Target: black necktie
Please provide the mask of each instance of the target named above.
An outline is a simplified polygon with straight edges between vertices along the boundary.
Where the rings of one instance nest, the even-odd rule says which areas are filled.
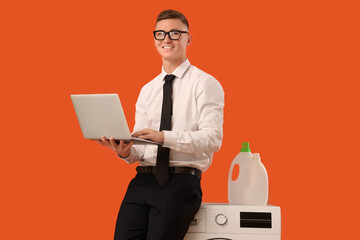
[[[162,111],[161,116],[160,131],[165,130],[171,130],[172,103],[172,83],[175,77],[174,75],[165,75],[165,82],[163,86],[163,96]],[[162,146],[158,146],[157,158],[156,165],[156,180],[160,185],[164,185],[168,181],[170,173],[169,172],[169,159],[170,149]]]

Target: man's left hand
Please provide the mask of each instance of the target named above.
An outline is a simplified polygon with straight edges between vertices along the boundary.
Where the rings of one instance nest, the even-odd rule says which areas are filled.
[[[155,141],[161,143],[165,142],[164,141],[164,132],[151,129],[144,129],[139,131],[138,131],[132,134],[132,137],[134,137],[142,139],[150,140]]]

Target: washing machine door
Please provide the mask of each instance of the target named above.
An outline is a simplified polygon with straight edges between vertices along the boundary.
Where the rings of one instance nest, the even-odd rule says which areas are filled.
[[[185,236],[184,240],[240,240],[244,240],[243,238],[239,239],[239,235],[219,234],[215,234],[199,233],[189,233]],[[250,240],[256,240],[254,239],[250,238],[252,239]],[[258,238],[257,240],[259,240]]]
[[[224,238],[210,238],[208,239],[206,240],[232,240],[234,239]]]

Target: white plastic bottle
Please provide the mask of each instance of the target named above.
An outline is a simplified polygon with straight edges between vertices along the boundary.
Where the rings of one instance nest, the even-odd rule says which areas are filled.
[[[267,205],[268,199],[268,177],[267,172],[265,168],[260,159],[259,153],[254,153],[247,170],[246,180],[244,184],[244,188],[240,190],[244,196],[242,204],[249,205]]]
[[[240,152],[234,159],[230,167],[228,178],[228,198],[229,204],[244,204],[246,200],[244,193],[244,189],[246,189],[246,179],[249,165],[253,156],[249,147],[249,142],[243,142],[242,147]],[[237,169],[239,169],[238,175],[236,175]],[[233,180],[233,173],[235,177]]]

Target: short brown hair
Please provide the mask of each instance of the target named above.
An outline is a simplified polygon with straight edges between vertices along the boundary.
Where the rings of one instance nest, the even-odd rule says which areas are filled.
[[[189,24],[185,16],[181,13],[177,11],[173,10],[165,10],[160,13],[157,18],[156,23],[156,25],[159,21],[167,19],[178,19],[182,21],[189,29]]]

